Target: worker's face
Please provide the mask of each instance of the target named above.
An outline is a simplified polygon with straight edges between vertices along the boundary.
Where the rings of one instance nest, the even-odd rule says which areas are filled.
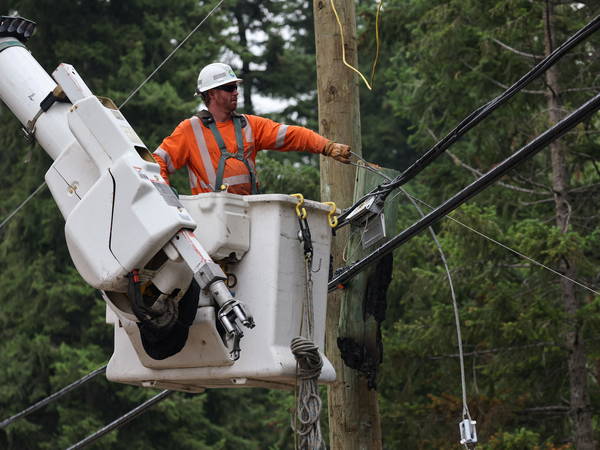
[[[215,88],[211,90],[211,104],[225,112],[233,112],[237,107],[238,92],[237,87],[237,83],[234,82]]]

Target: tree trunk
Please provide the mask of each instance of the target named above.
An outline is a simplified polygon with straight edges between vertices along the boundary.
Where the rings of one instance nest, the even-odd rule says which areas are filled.
[[[361,308],[364,297],[339,290],[329,296],[326,327],[326,353],[337,373],[336,382],[328,388],[330,443],[331,450],[381,449],[381,434],[376,391],[368,388],[367,379],[358,372],[343,363],[338,346],[339,328],[345,330],[348,322],[348,314],[340,315],[342,301],[345,310],[355,311]],[[354,152],[361,155],[361,148],[358,87],[356,75],[343,65],[339,29],[330,3],[326,0],[315,0],[313,4],[315,21],[319,115],[319,132],[331,140],[351,145]],[[348,207],[352,202],[356,174],[354,166],[347,166],[321,156],[321,201],[335,200],[339,208]],[[357,66],[355,9],[353,0],[335,0],[344,31],[346,59],[352,65]],[[345,266],[342,255],[348,238],[348,227],[338,232],[332,247],[333,267]]]
[[[573,422],[575,447],[579,450],[590,450],[596,448],[593,437],[592,418],[587,382],[586,355],[581,321],[577,316],[580,307],[580,303],[575,291],[575,285],[567,279],[561,277],[561,285],[562,297],[567,318],[567,328],[565,336],[568,353],[568,371],[570,387],[570,414]],[[568,233],[571,208],[568,201],[568,177],[564,143],[559,139],[550,144],[552,172],[552,184],[554,193],[556,226],[564,233]],[[554,66],[546,71],[546,94],[550,123],[555,124],[562,119],[560,96],[560,87],[557,68]],[[554,47],[553,6],[551,0],[547,0],[544,11],[545,49],[546,54],[552,53]],[[572,279],[576,278],[576,263],[565,255],[561,259],[559,267],[560,272]]]
[[[244,81],[242,85],[243,92],[244,112],[248,114],[254,114],[252,99],[253,77],[251,73],[250,66],[247,36],[247,26],[242,9],[241,3],[238,3],[234,9],[234,13],[238,26],[238,35],[240,40],[241,52],[240,57],[242,61],[242,66],[240,76]]]

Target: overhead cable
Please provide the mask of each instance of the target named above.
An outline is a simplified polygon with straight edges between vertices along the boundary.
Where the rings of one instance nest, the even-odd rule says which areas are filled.
[[[166,62],[178,51],[180,47],[184,45],[187,41],[222,4],[225,0],[220,0],[212,9],[207,15],[175,48],[156,68],[126,99],[119,107],[120,110],[124,105],[126,105],[131,98],[145,85]]]
[[[348,223],[346,219],[353,210],[369,196],[382,194],[386,195],[394,189],[408,182],[424,169],[466,133],[535,79],[546,71],[574,47],[594,33],[600,28],[600,16],[598,16],[569,38],[501,94],[484,105],[475,110],[464,119],[449,133],[432,147],[421,157],[399,175],[391,182],[380,185],[346,210],[338,217],[340,227]]]
[[[44,181],[43,183],[38,186],[23,202],[0,223],[0,230],[9,222],[11,218],[15,215],[40,191],[47,185]]]
[[[558,276],[567,280],[596,295],[600,295],[600,292],[545,265],[534,259],[490,237],[480,231],[469,226],[448,214],[445,218],[453,221],[459,225],[499,246],[536,265]],[[432,210],[436,208],[411,194],[403,188],[399,188],[399,192],[390,199],[393,200],[398,194],[402,193],[410,199],[420,203]],[[379,170],[372,168],[365,164],[361,164],[351,163],[360,168],[369,170],[382,177],[389,180],[390,178]],[[357,155],[356,155],[361,161],[367,162]]]
[[[25,409],[17,414],[1,422],[0,423],[0,429],[3,429],[17,420],[22,418],[30,414],[65,395],[71,391],[85,384],[96,376],[105,372],[107,367],[106,365],[95,370],[78,380]]]
[[[475,181],[466,187],[425,216],[365,257],[347,267],[336,270],[333,278],[328,285],[328,290],[333,291],[356,275],[369,265],[374,263],[413,237],[457,208],[472,197],[488,187],[514,167],[532,157],[550,143],[559,138],[600,108],[600,93],[591,99],[516,152]]]
[[[447,214],[446,218],[453,221],[472,232],[509,251],[524,259],[558,276],[567,280],[592,293],[600,296],[600,292],[582,283],[559,272],[512,248],[492,238]],[[415,197],[411,196],[413,198],[417,201],[434,210],[434,207]]]
[[[174,391],[164,390],[155,396],[135,408],[89,436],[68,448],[67,450],[81,449],[94,442],[111,431],[124,425],[138,416],[157,403],[174,393]]]

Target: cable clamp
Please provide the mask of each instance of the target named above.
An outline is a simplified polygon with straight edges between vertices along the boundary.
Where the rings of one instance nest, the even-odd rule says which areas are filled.
[[[32,119],[27,122],[27,127],[22,129],[24,133],[27,140],[32,144],[34,143],[35,139],[35,126],[39,118],[43,113],[47,112],[54,103],[58,101],[61,102],[69,102],[61,86],[58,85],[41,101],[39,110]]]

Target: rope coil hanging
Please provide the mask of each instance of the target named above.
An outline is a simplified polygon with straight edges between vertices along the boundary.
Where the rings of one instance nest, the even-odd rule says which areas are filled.
[[[318,379],[320,375],[323,363],[318,347],[313,341],[314,316],[313,303],[312,280],[311,274],[312,270],[313,249],[311,236],[302,194],[293,194],[298,200],[296,207],[296,213],[299,223],[299,239],[303,246],[306,286],[305,295],[302,307],[302,318],[299,336],[292,339],[290,348],[296,360],[295,410],[293,415],[292,428],[296,434],[296,448],[303,450],[311,450],[324,448],[320,426],[320,413],[322,404],[318,387]]]

